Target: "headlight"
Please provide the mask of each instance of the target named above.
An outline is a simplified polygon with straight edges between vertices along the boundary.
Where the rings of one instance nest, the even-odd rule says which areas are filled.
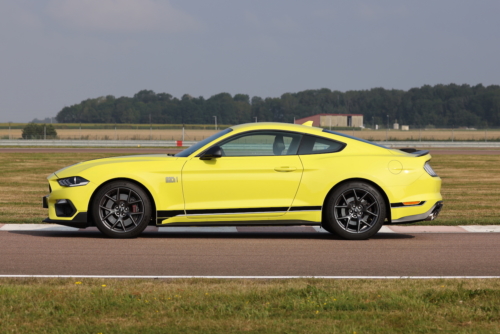
[[[438,176],[434,171],[430,165],[429,162],[426,162],[424,166],[425,171],[431,176],[433,177],[437,177]]]
[[[89,181],[81,177],[77,176],[73,177],[59,179],[58,182],[61,186],[68,187],[84,186],[85,185],[89,183]]]

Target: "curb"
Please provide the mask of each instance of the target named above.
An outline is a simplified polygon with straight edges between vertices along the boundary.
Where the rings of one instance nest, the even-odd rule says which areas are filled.
[[[182,226],[176,227],[172,226],[166,227],[162,227],[148,226],[145,231],[147,233],[240,233],[330,233],[318,226],[234,226],[208,227],[186,227]],[[407,233],[411,234],[416,233],[500,233],[500,225],[478,225],[456,226],[404,226],[398,225],[392,226],[384,225],[378,233],[399,233],[403,234]],[[61,232],[98,232],[97,227],[90,227],[86,229],[81,229],[53,224],[0,224],[0,231],[33,231],[52,232],[56,231]]]

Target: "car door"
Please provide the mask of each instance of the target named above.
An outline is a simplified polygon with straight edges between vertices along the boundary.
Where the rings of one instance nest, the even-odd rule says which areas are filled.
[[[190,218],[196,219],[211,218],[234,218],[249,219],[261,217],[270,217],[283,215],[290,207],[299,186],[303,170],[302,163],[296,153],[302,136],[301,134],[278,131],[253,131],[248,133],[238,134],[219,144],[222,150],[223,157],[207,160],[202,160],[198,157],[194,157],[185,164],[182,171],[182,179],[186,214]]]

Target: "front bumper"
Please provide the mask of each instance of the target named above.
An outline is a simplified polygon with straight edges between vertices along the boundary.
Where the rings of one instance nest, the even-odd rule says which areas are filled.
[[[393,220],[390,222],[393,224],[412,223],[422,221],[431,221],[437,218],[443,206],[443,202],[441,201],[437,201],[431,208],[431,209],[424,213],[415,215],[408,216]]]
[[[43,221],[47,223],[54,223],[62,225],[80,228],[84,228],[93,225],[88,222],[89,218],[87,214],[89,202],[92,195],[96,188],[96,184],[90,183],[84,186],[74,187],[63,187],[59,185],[57,176],[52,174],[48,177],[50,193],[42,198],[42,207],[48,209],[48,217]]]
[[[43,222],[48,223],[52,223],[71,227],[80,228],[85,228],[90,226],[90,225],[87,220],[87,212],[81,212],[77,214],[70,220],[53,220],[49,218],[44,219]]]

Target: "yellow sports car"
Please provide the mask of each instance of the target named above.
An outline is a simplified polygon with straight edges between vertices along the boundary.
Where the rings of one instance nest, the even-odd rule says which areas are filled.
[[[43,203],[50,213],[46,222],[83,228],[94,225],[108,237],[123,238],[137,237],[148,225],[166,226],[277,225],[320,225],[326,230],[347,239],[366,239],[374,235],[384,224],[407,223],[435,219],[442,207],[441,181],[429,164],[429,151],[395,150],[361,139],[336,132],[313,127],[309,124],[300,125],[279,123],[249,123],[228,128],[172,156],[165,154],[126,156],[85,161],[62,169],[48,176],[50,194],[43,198]]]

